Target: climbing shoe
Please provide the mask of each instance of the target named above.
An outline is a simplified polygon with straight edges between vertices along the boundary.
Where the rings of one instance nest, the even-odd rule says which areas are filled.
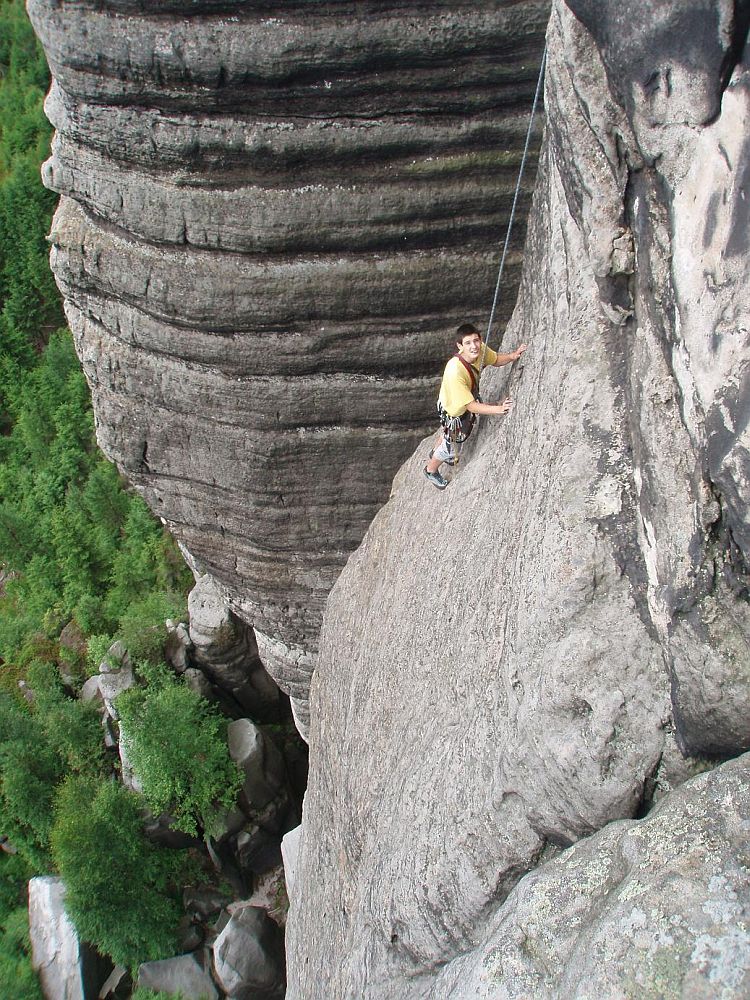
[[[457,463],[457,458],[449,458],[451,459],[444,460],[444,464],[451,466],[455,466]],[[432,459],[434,453],[434,449],[431,449],[428,456],[429,459]]]
[[[447,480],[437,472],[429,473],[425,465],[423,472],[424,476],[440,490],[444,489],[449,485],[449,481]]]

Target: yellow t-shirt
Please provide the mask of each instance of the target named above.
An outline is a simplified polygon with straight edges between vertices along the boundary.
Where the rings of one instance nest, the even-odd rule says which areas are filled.
[[[446,365],[442,380],[439,397],[439,402],[450,416],[455,417],[463,415],[474,398],[470,374],[458,356],[453,356]],[[498,357],[496,352],[483,345],[484,359],[482,363],[483,367],[492,366]],[[477,384],[479,379],[481,355],[472,366],[476,376]]]

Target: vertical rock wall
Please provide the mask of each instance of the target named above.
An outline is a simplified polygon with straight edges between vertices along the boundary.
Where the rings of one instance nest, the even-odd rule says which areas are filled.
[[[586,870],[560,856],[557,872],[567,889],[544,894],[531,926],[521,886],[506,921],[502,902],[525,871],[620,818],[636,816],[698,769],[712,765],[694,754],[733,757],[750,747],[750,614],[748,612],[748,367],[747,191],[750,66],[746,50],[747,4],[555,3],[548,33],[547,130],[528,235],[520,297],[506,337],[530,343],[524,362],[510,376],[488,370],[482,396],[491,401],[510,389],[516,404],[508,419],[484,419],[448,489],[440,494],[419,475],[429,446],[425,441],[396,477],[394,490],[330,594],[312,691],[311,769],[289,935],[290,999],[632,995],[649,984],[615,965],[603,992],[589,993],[576,964],[583,954],[597,955],[594,936],[564,946],[564,929],[553,920],[560,899],[573,899],[577,877],[588,879],[592,893],[608,865],[613,887],[636,857],[614,831],[604,839],[611,858]],[[680,871],[695,873],[706,893],[677,899],[665,888],[654,890],[666,914],[685,903],[651,995],[742,997],[746,979],[724,975],[735,961],[750,963],[747,938],[717,972],[715,948],[732,947],[733,912],[738,920],[750,907],[745,875],[747,762],[718,777],[704,806],[677,798],[662,816],[686,816]],[[704,842],[711,859],[698,873],[690,859],[691,836],[708,836],[711,811],[725,801],[726,826]],[[671,861],[653,843],[644,871],[668,870]],[[536,987],[525,995],[514,977],[527,969]],[[713,944],[701,936],[712,920],[723,927]],[[668,923],[650,924],[643,933],[667,933]],[[704,834],[690,826],[702,809]]]
[[[324,600],[343,563],[386,498],[394,471],[432,424],[436,376],[456,324],[485,311],[520,155],[548,9],[547,0],[467,0],[423,2],[167,2],[156,6],[131,0],[29,0],[28,8],[55,77],[46,108],[57,132],[44,181],[63,196],[52,232],[52,262],[94,398],[99,443],[198,561],[226,589],[235,610],[256,629],[261,657],[303,713]],[[518,246],[510,262],[509,307],[518,273]]]

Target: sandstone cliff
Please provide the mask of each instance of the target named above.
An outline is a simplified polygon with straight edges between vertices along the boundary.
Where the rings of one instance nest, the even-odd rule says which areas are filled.
[[[747,16],[728,4],[591,4],[556,0],[550,24],[546,100],[547,125],[518,304],[506,337],[531,344],[523,365],[509,380],[516,407],[506,420],[485,420],[450,487],[442,495],[420,479],[427,441],[397,475],[393,495],[344,569],[329,598],[312,692],[311,770],[289,943],[291,998],[342,998],[614,996],[744,996],[747,978],[726,979],[719,957],[732,937],[732,898],[746,919],[750,895],[740,862],[746,843],[741,820],[729,820],[726,879],[725,912],[699,948],[706,926],[700,900],[657,890],[652,903],[678,913],[687,936],[662,941],[661,988],[644,965],[630,981],[623,970],[597,992],[575,965],[602,931],[583,919],[577,949],[567,944],[554,906],[572,902],[576,864],[563,854],[550,877],[566,886],[531,924],[521,894],[508,910],[501,903],[524,872],[614,820],[640,815],[699,766],[693,755],[733,756],[750,747],[748,568],[748,264],[747,243],[748,111]],[[734,768],[740,784],[706,808],[747,811],[747,762]],[[490,400],[507,389],[504,375],[488,371],[483,391]],[[667,810],[672,817],[694,807],[678,798]],[[709,897],[710,862],[697,877]],[[539,989],[522,989],[524,967]],[[750,966],[746,936],[740,968]]]
[[[458,0],[454,2],[171,2],[157,6],[125,0],[29,0],[28,9],[45,48],[55,81],[46,109],[58,132],[44,182],[64,196],[54,225],[52,262],[93,394],[99,442],[199,563],[223,585],[237,613],[255,627],[263,662],[294,700],[303,717],[324,601],[345,560],[388,495],[393,473],[432,424],[436,374],[456,325],[486,301],[504,221],[507,217],[548,13],[547,0]],[[510,262],[507,313],[518,274],[518,245]]]
[[[506,421],[484,420],[447,492],[439,494],[420,478],[427,442],[400,468],[392,494],[330,592],[312,692],[311,768],[288,936],[289,996],[292,1000],[717,995],[736,1000],[748,994],[747,756],[691,777],[750,748],[748,362],[748,3],[555,0],[548,32],[546,131],[518,301],[505,343],[529,342],[525,363],[510,374],[485,373],[485,399],[510,389],[516,408]],[[532,3],[205,3],[69,2],[29,1],[57,81],[47,104],[59,132],[46,180],[64,195],[53,235],[53,262],[94,395],[101,443],[256,629],[260,656],[303,710],[325,596],[387,494],[387,481],[431,422],[435,372],[456,321],[485,307],[534,79],[546,6]]]

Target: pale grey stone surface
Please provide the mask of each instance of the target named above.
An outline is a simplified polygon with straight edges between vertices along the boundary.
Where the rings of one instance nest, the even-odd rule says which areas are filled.
[[[287,893],[290,900],[297,889],[298,884],[297,880],[302,834],[302,824],[287,832],[282,839],[281,848]]]
[[[210,973],[203,967],[194,954],[190,953],[163,960],[144,963],[139,966],[137,978],[138,985],[156,992],[162,991],[169,994],[181,995],[187,1000],[218,1000],[220,994],[212,980]]]
[[[83,1000],[96,995],[108,976],[113,964],[99,957],[93,949],[79,940],[77,933],[65,910],[65,888],[61,878],[54,876],[36,876],[29,881],[29,928],[32,950],[32,964],[39,977],[40,984],[47,1000]]]
[[[629,820],[661,796],[668,816],[674,791],[701,763],[688,755],[733,756],[750,746],[748,663],[748,300],[747,151],[749,79],[735,4],[554,1],[545,100],[547,130],[518,306],[503,343],[529,342],[529,352],[512,373],[486,373],[485,399],[511,391],[516,406],[507,420],[483,420],[448,491],[440,495],[420,477],[429,445],[421,444],[330,595],[315,676],[316,638],[327,592],[386,495],[391,474],[431,422],[437,373],[455,323],[484,310],[496,271],[495,228],[504,212],[538,59],[541,4],[437,4],[415,15],[381,4],[363,23],[344,5],[335,24],[318,4],[244,5],[235,18],[208,1],[186,19],[183,5],[168,0],[156,19],[139,0],[73,5],[34,0],[29,5],[58,80],[47,106],[60,134],[46,176],[65,196],[54,225],[52,258],[93,394],[101,443],[228,595],[233,610],[254,627],[263,662],[292,696],[302,729],[312,679],[311,777],[289,934],[290,1000],[423,1000],[452,962],[483,943],[504,899],[529,869],[609,824]],[[725,974],[706,951],[701,972]],[[616,857],[616,826],[600,835]]]
[[[245,778],[242,791],[252,810],[261,810],[283,791],[286,775],[283,757],[274,743],[265,737],[250,719],[239,719],[230,723],[228,729],[228,743],[230,756],[244,772]]]
[[[45,996],[58,998],[58,1000],[84,1000],[80,963],[80,945],[77,934],[65,911],[64,902],[64,886],[60,878],[51,876],[41,876],[29,880],[29,921],[32,950],[32,963],[39,976]]]
[[[518,304],[503,343],[529,342],[529,352],[511,374],[488,371],[482,397],[491,401],[510,391],[515,405],[508,419],[484,419],[448,489],[441,494],[420,477],[430,442],[424,442],[395,478],[392,495],[342,572],[329,598],[312,689],[311,772],[304,810],[299,892],[293,896],[287,934],[291,1000],[420,998],[443,964],[477,947],[488,920],[522,875],[556,851],[620,819],[631,818],[701,765],[675,766],[680,752],[736,755],[750,747],[747,587],[750,552],[744,536],[748,351],[748,254],[731,251],[744,215],[748,71],[737,59],[743,42],[729,4],[653,4],[629,12],[644,60],[633,80],[619,81],[581,21],[559,0],[552,7],[545,99],[547,125]],[[715,33],[690,36],[690,55],[648,41],[686,12],[713,18]],[[620,17],[618,4],[592,7],[599,19]],[[715,77],[714,45],[723,46],[725,78]],[[692,107],[721,109],[719,118],[685,116]],[[653,68],[661,89],[656,96],[644,83]],[[718,179],[715,199],[706,188],[703,170]],[[722,148],[733,167],[721,173]]]
[[[750,756],[746,755],[690,781],[672,793],[643,821],[616,823],[568,850],[560,857],[525,877],[492,920],[480,946],[466,957],[456,959],[440,972],[425,996],[433,1000],[530,1000],[599,1000],[603,998],[684,998],[690,1000],[739,1000],[750,995],[750,875],[745,856],[750,828]]]
[[[192,657],[210,680],[233,699],[237,709],[249,713],[258,721],[278,721],[280,709],[280,697],[279,688],[266,671],[259,655],[253,630],[229,609],[224,592],[218,584],[208,573],[198,579],[188,598],[188,606],[190,619],[189,632],[192,648]]]
[[[99,691],[104,702],[108,715],[115,720],[119,719],[114,703],[117,696],[132,687],[136,682],[129,654],[119,639],[110,648],[105,659],[100,665],[99,669],[98,682]]]
[[[261,908],[247,904],[235,906],[229,920],[215,941],[213,949],[216,978],[226,993],[235,1000],[279,1000],[284,997],[284,970],[281,932]]]

